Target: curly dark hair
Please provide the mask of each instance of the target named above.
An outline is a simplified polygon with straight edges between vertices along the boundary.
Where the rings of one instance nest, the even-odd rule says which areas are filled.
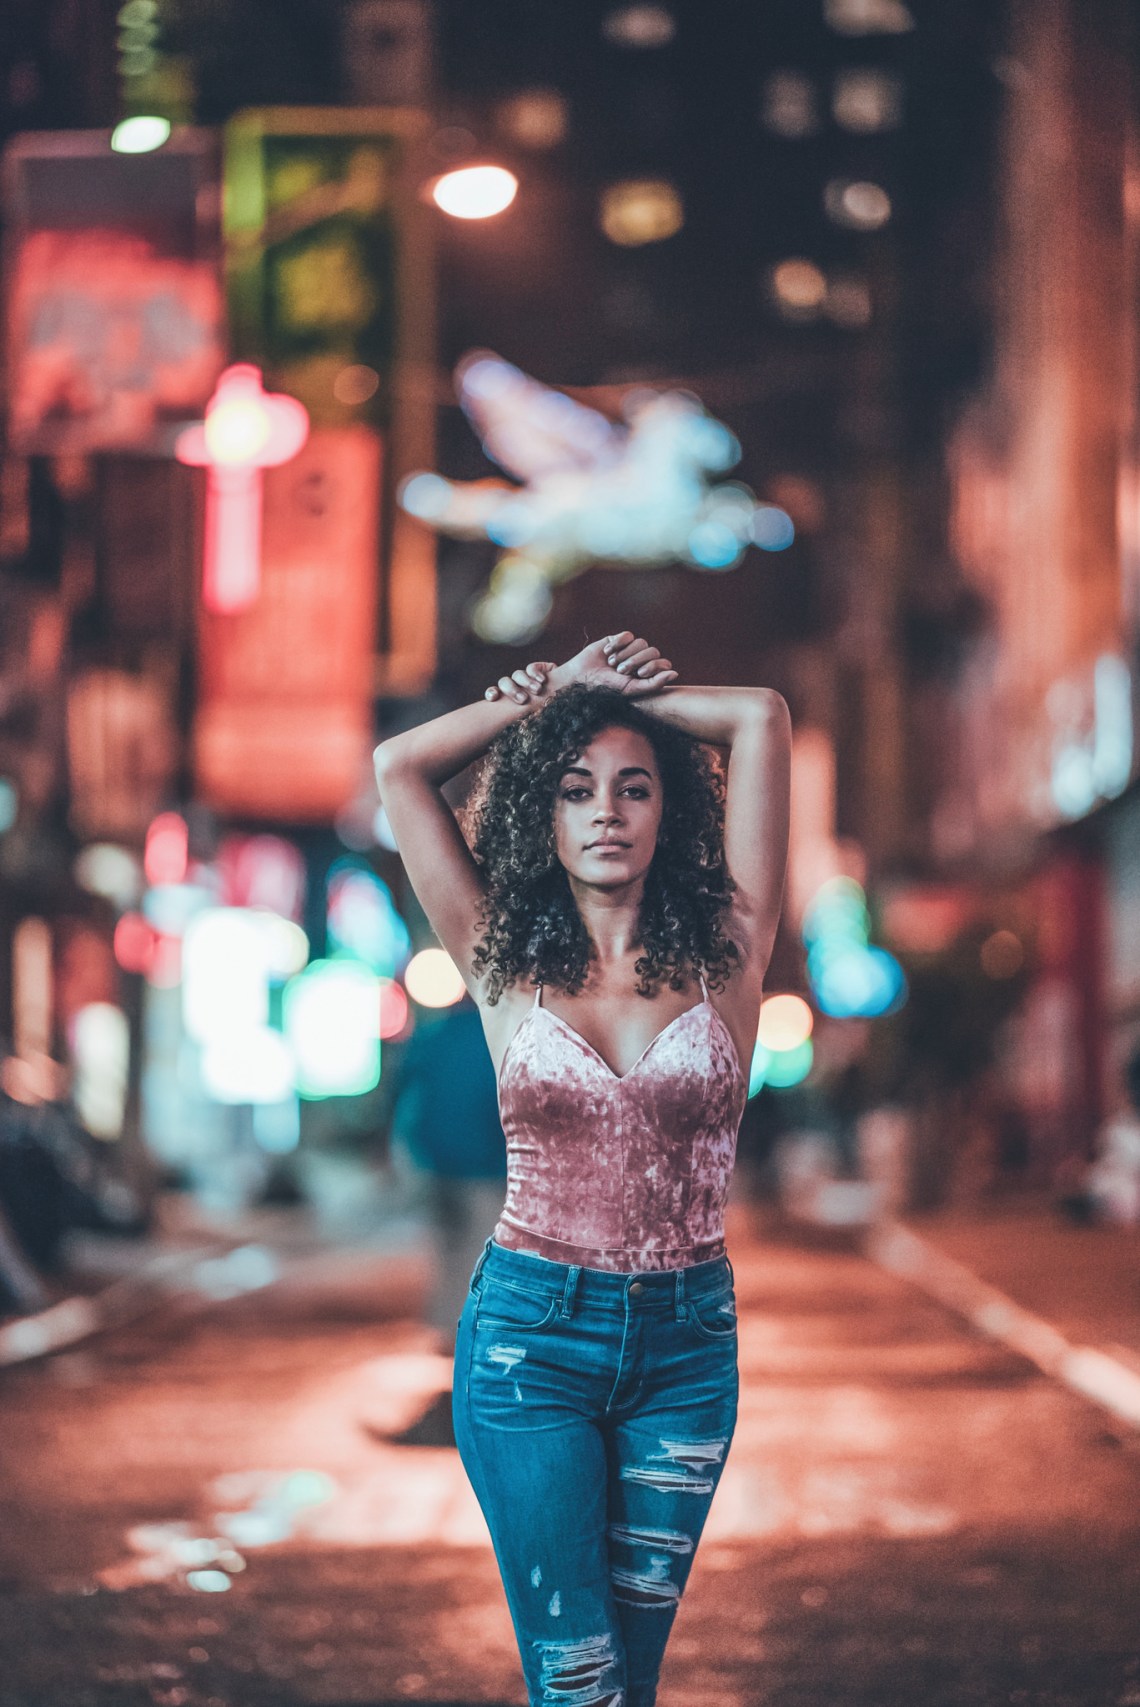
[[[674,991],[683,989],[689,971],[700,968],[713,988],[720,988],[741,954],[721,928],[735,885],[727,869],[724,848],[725,780],[705,746],[680,730],[647,714],[617,689],[573,684],[497,736],[462,819],[487,889],[479,922],[485,933],[474,954],[477,971],[488,972],[487,1001],[494,1006],[505,988],[523,975],[577,994],[585,981],[594,950],[556,850],[554,805],[561,776],[603,730],[617,725],[638,731],[652,744],[663,787],[663,810],[655,853],[645,881],[638,927],[637,994],[649,997],[664,979]]]

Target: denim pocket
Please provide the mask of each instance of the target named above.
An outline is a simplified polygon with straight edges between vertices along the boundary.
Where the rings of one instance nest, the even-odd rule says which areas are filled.
[[[552,1321],[559,1307],[559,1298],[555,1295],[533,1292],[485,1275],[477,1297],[476,1326],[481,1325],[518,1332],[534,1331],[543,1327]]]
[[[737,1332],[734,1291],[730,1288],[687,1302],[687,1319],[689,1324],[701,1338],[710,1341],[724,1341],[733,1339]]]

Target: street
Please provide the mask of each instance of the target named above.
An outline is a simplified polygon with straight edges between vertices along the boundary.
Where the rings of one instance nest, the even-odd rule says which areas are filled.
[[[408,1250],[195,1309],[171,1307],[84,1348],[4,1374],[0,1395],[0,1448],[6,1508],[0,1539],[0,1699],[3,1707],[301,1707],[321,1703],[521,1703],[521,1680],[513,1639],[482,1520],[452,1448],[395,1441],[447,1375],[415,1313],[427,1267]],[[1137,1707],[1140,1702],[1140,1437],[985,1339],[832,1236],[795,1238],[736,1204],[728,1228],[740,1307],[742,1392],[739,1428],[664,1666],[660,1707],[960,1707],[1011,1702],[1040,1707]]]

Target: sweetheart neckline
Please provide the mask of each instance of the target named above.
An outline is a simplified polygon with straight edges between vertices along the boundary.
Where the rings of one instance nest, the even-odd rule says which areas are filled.
[[[559,1015],[537,1003],[532,1005],[511,1036],[500,1064],[498,1083],[500,1088],[507,1061],[516,1040],[527,1021],[535,1013],[542,1013],[576,1039],[598,1062],[617,1086],[624,1083],[637,1069],[654,1046],[677,1024],[702,1008],[707,1007],[712,1015],[719,1020],[729,1041],[738,1072],[743,1078],[743,1071],[735,1041],[725,1021],[706,996],[699,1002],[676,1016],[652,1038],[626,1072],[618,1075],[595,1047],[574,1027]]]

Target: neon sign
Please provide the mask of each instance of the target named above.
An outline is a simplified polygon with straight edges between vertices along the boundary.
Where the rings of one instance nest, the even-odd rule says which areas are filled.
[[[300,401],[283,394],[268,394],[263,390],[260,371],[253,365],[237,364],[224,371],[207,406],[204,421],[181,432],[174,453],[183,464],[206,467],[208,473],[202,595],[206,609],[223,614],[245,609],[256,600],[260,579],[263,469],[289,462],[307,442],[309,415]]]

